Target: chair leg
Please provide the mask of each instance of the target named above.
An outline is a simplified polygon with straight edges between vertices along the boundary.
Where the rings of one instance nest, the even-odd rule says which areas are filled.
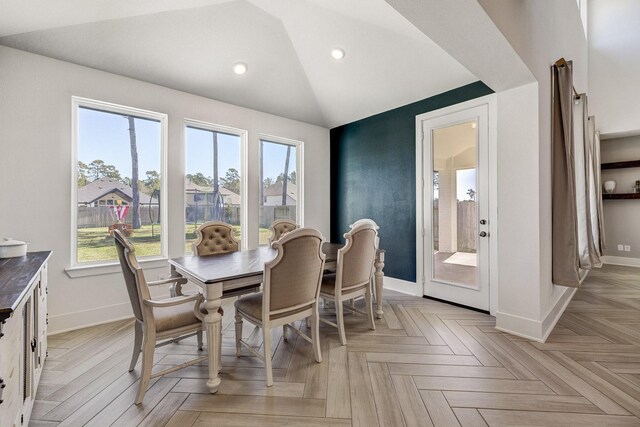
[[[143,356],[141,376],[139,385],[139,389],[135,400],[135,404],[138,405],[142,402],[147,389],[151,374],[153,362],[156,339],[155,331],[144,333],[142,357]]]
[[[311,317],[311,335],[313,348],[316,362],[321,363],[322,359],[321,351],[319,339],[319,315],[318,310],[316,306]]]
[[[366,290],[365,297],[365,302],[366,306],[367,316],[369,319],[370,324],[370,328],[371,330],[375,330],[376,329],[373,311],[373,297],[372,292],[370,287]]]
[[[199,351],[203,351],[203,331],[201,330],[200,329],[197,333],[197,348]]]
[[[266,375],[267,383],[267,387],[273,387],[272,359],[271,348],[271,344],[270,329],[264,324],[262,328],[263,332],[263,343],[264,359]]]
[[[238,312],[236,308],[235,321],[235,325],[236,347],[236,356],[240,357],[241,353],[241,344],[243,324],[242,316],[241,316]]]
[[[336,318],[336,323],[338,327],[340,341],[343,346],[347,344],[346,341],[346,336],[344,326],[344,318],[342,301],[337,296],[335,300]]]
[[[135,335],[134,340],[133,352],[131,362],[129,369],[129,372],[133,371],[138,360],[140,354],[142,350],[143,334],[142,325],[137,319],[134,326]]]

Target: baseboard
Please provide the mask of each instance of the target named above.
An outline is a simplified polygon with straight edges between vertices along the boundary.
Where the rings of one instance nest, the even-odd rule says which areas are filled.
[[[422,296],[422,291],[416,282],[405,281],[405,280],[385,276],[383,284],[384,289],[386,289],[410,295],[415,296]]]
[[[602,256],[602,260],[604,264],[609,264],[623,266],[640,267],[640,258],[621,257],[615,256]]]
[[[522,337],[539,342],[543,342],[541,330],[542,330],[542,322],[538,320],[523,317],[498,311],[496,313],[496,329],[510,334]]]
[[[127,302],[108,306],[98,307],[90,309],[50,316],[49,318],[48,333],[49,336],[87,327],[108,323],[133,317],[131,305],[127,300]]]
[[[496,329],[510,334],[523,337],[538,342],[545,342],[549,335],[564,312],[578,288],[566,288],[565,290],[542,320],[536,320],[498,311],[496,314]]]
[[[570,302],[577,291],[578,288],[573,288],[567,287],[551,309],[548,312],[542,321],[542,342],[545,342],[564,312]]]

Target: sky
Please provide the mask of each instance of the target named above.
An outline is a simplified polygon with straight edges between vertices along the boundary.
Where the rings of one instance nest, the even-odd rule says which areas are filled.
[[[131,161],[128,122],[122,115],[88,109],[79,108],[79,129],[78,160],[88,164],[97,159],[103,160],[107,164],[114,165],[123,177],[131,177]],[[159,122],[150,120],[135,118],[140,180],[144,179],[148,170],[160,171],[160,145],[161,127]],[[213,177],[213,148],[211,131],[188,127],[186,131],[186,151],[187,157],[186,173],[194,174],[200,172],[209,177]],[[240,136],[218,133],[219,176],[224,177],[228,169],[234,168],[240,172]],[[264,177],[270,177],[274,179],[283,172],[286,154],[286,145],[267,142],[263,146],[264,166]],[[296,171],[296,155],[294,147],[291,152],[289,171]]]

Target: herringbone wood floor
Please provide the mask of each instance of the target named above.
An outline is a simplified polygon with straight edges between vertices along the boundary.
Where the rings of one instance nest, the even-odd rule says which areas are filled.
[[[49,352],[30,425],[101,426],[113,425],[136,426],[269,426],[284,425],[323,426],[332,425],[387,426],[581,425],[611,425],[640,426],[640,269],[607,266],[591,273],[544,345],[496,331],[491,316],[424,299],[386,293],[385,318],[377,321],[377,331],[368,331],[362,315],[347,315],[347,347],[340,346],[334,329],[321,328],[323,363],[314,363],[311,345],[295,336],[285,343],[279,330],[273,332],[274,387],[266,389],[262,364],[254,357],[234,357],[233,316],[225,315],[222,384],[217,395],[208,394],[204,382],[207,366],[194,366],[152,381],[142,406],[133,405],[139,370],[127,373],[132,343],[132,321],[123,321],[49,337]],[[193,339],[157,349],[155,361],[161,369],[197,354]],[[261,346],[261,335],[245,324],[245,334],[256,347]]]

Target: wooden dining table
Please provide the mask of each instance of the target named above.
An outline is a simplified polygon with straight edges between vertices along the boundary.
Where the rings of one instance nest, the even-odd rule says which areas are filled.
[[[265,263],[276,257],[278,251],[268,246],[262,246],[252,250],[243,250],[219,255],[201,256],[189,255],[169,260],[172,276],[183,277],[203,289],[204,303],[207,313],[204,317],[204,325],[206,334],[209,365],[208,369],[209,377],[207,385],[211,393],[216,393],[221,381],[219,376],[220,366],[220,361],[217,356],[221,345],[221,317],[219,310],[223,298],[238,295],[256,290],[262,282]],[[374,265],[374,276],[376,308],[376,315],[379,319],[383,314],[382,306],[383,272],[385,250],[378,249]],[[325,262],[325,269],[336,269],[338,250],[344,246],[338,243],[326,243],[322,245],[322,250],[326,257]]]

